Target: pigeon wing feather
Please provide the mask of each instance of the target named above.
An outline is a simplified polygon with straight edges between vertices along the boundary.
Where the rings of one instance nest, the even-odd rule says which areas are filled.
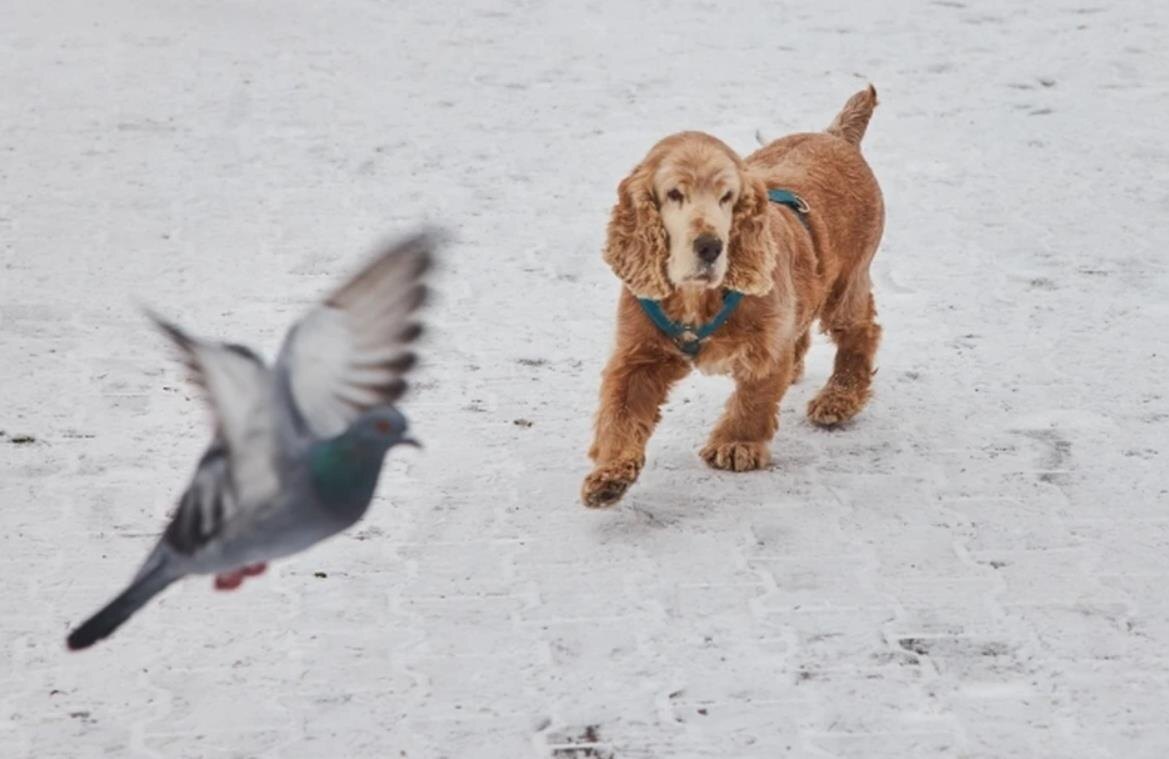
[[[214,418],[216,440],[222,444],[226,457],[227,475],[234,490],[234,501],[240,509],[267,502],[279,491],[279,483],[276,462],[275,418],[271,372],[254,352],[242,346],[203,341],[190,336],[174,325],[151,314],[156,324],[178,349],[191,374],[191,380],[205,393]],[[202,462],[196,478],[202,470]]]
[[[433,232],[424,232],[391,245],[305,316],[289,331],[275,369],[283,374],[291,400],[304,427],[314,437],[330,437],[341,433],[361,414],[374,407],[394,403],[407,390],[404,376],[417,361],[410,345],[421,335],[421,326],[411,318],[426,298],[427,290],[421,279],[429,267],[438,236]]]

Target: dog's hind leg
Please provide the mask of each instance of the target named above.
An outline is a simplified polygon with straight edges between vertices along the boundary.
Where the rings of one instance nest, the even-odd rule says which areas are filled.
[[[870,397],[875,356],[882,330],[875,321],[876,309],[866,273],[855,281],[847,283],[840,297],[830,297],[821,316],[822,327],[832,338],[837,348],[833,372],[827,383],[809,404],[807,411],[809,419],[818,425],[831,426],[848,421],[863,409]]]

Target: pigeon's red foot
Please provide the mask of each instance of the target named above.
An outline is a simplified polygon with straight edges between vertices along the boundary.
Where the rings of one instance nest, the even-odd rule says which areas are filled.
[[[223,591],[236,589],[242,584],[244,577],[244,570],[237,570],[235,571],[216,575],[214,583],[214,589]]]
[[[233,590],[239,587],[246,577],[251,577],[263,574],[267,569],[267,562],[255,563],[257,564],[246,565],[236,570],[229,572],[216,575],[214,583],[214,587],[218,590]]]

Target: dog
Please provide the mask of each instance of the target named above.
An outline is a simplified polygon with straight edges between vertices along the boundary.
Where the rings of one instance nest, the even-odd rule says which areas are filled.
[[[595,465],[582,484],[582,501],[592,509],[613,506],[636,480],[645,463],[645,448],[671,387],[693,369],[732,376],[737,385],[700,455],[713,468],[738,472],[760,469],[769,463],[769,445],[778,427],[780,401],[789,385],[801,378],[814,320],[837,345],[832,377],[807,406],[808,418],[819,426],[836,426],[851,419],[869,402],[875,355],[881,335],[868,272],[884,229],[884,201],[875,177],[859,149],[878,99],[872,86],[852,96],[824,132],[792,134],[762,146],[744,160],[719,139],[701,132],[683,132],[662,139],[620,184],[609,223],[603,258],[624,283],[617,308],[616,346],[604,370],[590,456]]]

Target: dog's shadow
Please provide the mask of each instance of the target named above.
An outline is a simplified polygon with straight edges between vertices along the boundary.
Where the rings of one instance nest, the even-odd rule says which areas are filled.
[[[643,542],[646,537],[686,531],[721,531],[738,522],[746,511],[780,500],[800,500],[800,494],[808,491],[809,471],[813,471],[819,454],[811,450],[797,451],[789,450],[778,453],[767,467],[756,471],[739,473],[716,470],[709,467],[690,451],[658,456],[656,468],[643,474],[618,503],[598,514],[599,519],[594,526],[594,534],[604,542]]]

